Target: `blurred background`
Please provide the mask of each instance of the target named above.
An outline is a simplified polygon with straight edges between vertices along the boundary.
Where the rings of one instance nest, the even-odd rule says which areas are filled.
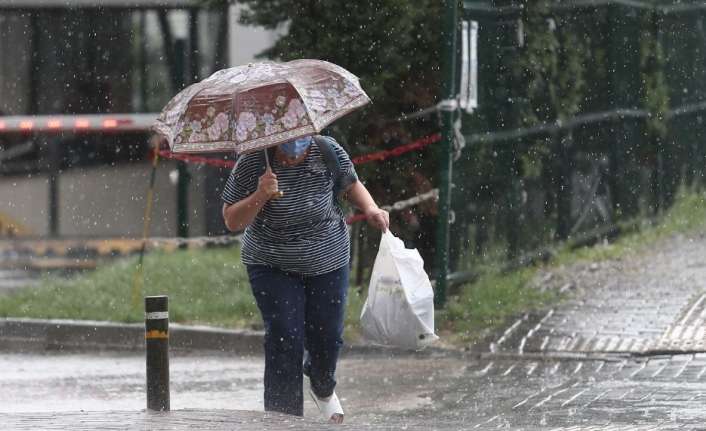
[[[142,234],[151,160],[149,124],[173,94],[217,70],[265,58],[279,60],[317,58],[334,62],[358,75],[373,104],[327,129],[355,158],[383,151],[379,158],[359,163],[357,170],[379,204],[390,205],[440,190],[442,203],[426,198],[392,211],[392,230],[420,251],[431,274],[442,273],[457,284],[471,280],[489,259],[515,266],[545,258],[553,245],[594,243],[653,220],[672,205],[681,189],[699,189],[703,183],[706,152],[703,144],[706,79],[706,7],[699,1],[646,0],[642,1],[462,1],[450,17],[442,2],[389,0],[342,2],[330,0],[138,0],[0,0],[0,231],[5,239],[139,238]],[[151,237],[219,237],[227,234],[222,223],[220,193],[229,168],[164,159],[157,168]],[[351,223],[355,284],[364,285],[380,239],[362,223]],[[233,154],[210,157],[233,160]],[[441,260],[435,250],[448,249]]]

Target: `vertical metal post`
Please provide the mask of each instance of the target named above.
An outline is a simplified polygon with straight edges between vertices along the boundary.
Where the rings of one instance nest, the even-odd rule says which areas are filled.
[[[556,201],[557,214],[556,235],[557,239],[561,240],[565,240],[569,237],[571,228],[571,185],[572,170],[571,155],[571,131],[566,132],[560,132],[553,136],[555,152],[558,158],[557,168]]]
[[[189,52],[188,56],[189,60],[189,70],[185,83],[190,84],[200,80],[200,56],[198,40],[199,40],[199,22],[198,17],[199,9],[191,9],[189,12]]]
[[[148,76],[147,65],[147,11],[143,10],[139,12],[138,36],[139,40],[138,64],[139,80],[139,95],[140,95],[138,108],[140,112],[148,112],[147,103],[148,94],[147,85]]]
[[[449,256],[449,220],[451,199],[452,159],[453,125],[454,109],[444,108],[440,110],[442,139],[440,147],[440,169],[439,199],[438,203],[439,215],[437,223],[436,256],[436,288],[434,300],[436,307],[443,307],[446,299],[447,279]],[[442,101],[455,100],[456,50],[458,0],[446,0],[442,29],[443,33],[442,40],[441,60],[442,66],[442,86],[441,97]]]
[[[61,140],[58,138],[50,138],[45,141],[44,155],[46,162],[48,177],[48,221],[49,235],[56,238],[59,234],[59,178],[61,166],[61,160],[62,156],[61,147]]]
[[[147,410],[164,411],[170,411],[169,370],[169,339],[168,296],[147,296],[145,300],[145,326],[146,358]]]
[[[31,12],[29,16],[30,24],[30,39],[31,53],[29,56],[29,77],[28,100],[28,104],[27,108],[31,114],[35,115],[39,114],[39,101],[41,89],[40,86],[41,80],[40,71],[41,57],[43,53],[41,45],[41,39],[42,31],[39,20],[39,15],[35,12]]]
[[[639,106],[640,83],[639,68],[639,27],[636,23],[636,15],[629,14],[625,8],[617,3],[606,7],[606,20],[602,30],[606,36],[608,68],[611,72],[607,76],[603,103],[612,110],[625,106]],[[630,149],[637,145],[640,139],[637,121],[627,118],[621,118],[614,122],[605,137],[614,141],[610,145],[611,166],[610,193],[612,197],[613,209],[617,219],[636,215],[639,210],[639,195],[641,188],[638,181],[639,176]]]
[[[189,237],[188,207],[188,193],[189,173],[185,162],[179,161],[177,163],[178,176],[177,183],[177,235],[180,237]],[[175,91],[181,91],[185,83],[185,62],[186,44],[184,39],[176,39],[174,43],[174,71],[175,75],[173,78],[175,86]]]

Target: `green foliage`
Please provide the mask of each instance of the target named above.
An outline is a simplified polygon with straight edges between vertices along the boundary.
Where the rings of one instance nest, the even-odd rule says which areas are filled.
[[[144,277],[145,295],[170,295],[170,320],[175,323],[200,324],[224,327],[262,329],[261,318],[251,291],[246,272],[239,260],[239,248],[179,251],[172,253],[154,252],[145,257]],[[0,317],[56,318],[61,319],[102,320],[121,322],[142,322],[144,318],[142,303],[132,304],[132,279],[136,266],[136,258],[129,258],[106,264],[93,271],[68,279],[46,276],[37,287],[18,291],[10,295],[0,295]],[[345,329],[347,340],[355,340],[358,336],[358,321],[364,299],[358,290],[350,289]]]
[[[649,114],[647,121],[647,131],[652,139],[665,139],[667,132],[667,121],[665,115],[669,108],[669,89],[667,85],[664,71],[665,65],[665,58],[661,42],[659,38],[656,12],[644,13],[641,22],[640,57],[640,73],[642,85],[642,101]]]
[[[527,1],[522,15],[520,31],[523,36],[524,45],[520,49],[518,58],[513,60],[512,69],[520,95],[516,96],[519,101],[518,108],[519,121],[517,126],[531,126],[536,124],[567,120],[579,113],[585,96],[586,84],[585,77],[586,61],[589,57],[588,43],[579,37],[572,15],[553,16],[548,13],[548,3],[544,0]],[[544,159],[551,154],[550,142],[542,139],[532,141],[525,154],[520,155],[523,163],[523,171],[534,177],[539,173]]]
[[[678,193],[674,203],[661,218],[653,222],[644,219],[635,232],[624,236],[612,243],[574,250],[565,249],[560,252],[554,261],[555,265],[565,264],[577,261],[590,261],[592,262],[620,258],[652,248],[658,241],[670,236],[680,234],[691,234],[703,232],[706,225],[706,194],[702,191],[697,192],[683,188]]]
[[[533,267],[506,273],[502,271],[503,260],[498,256],[475,267],[483,269],[484,273],[477,282],[464,286],[457,295],[450,297],[447,308],[438,314],[437,319],[439,328],[458,341],[478,340],[490,332],[506,326],[510,318],[515,318],[525,312],[538,310],[562,298],[558,293],[550,291],[541,291],[533,287],[532,281],[536,278],[537,269]],[[703,232],[706,227],[706,193],[682,189],[673,205],[658,222],[652,223],[645,222],[637,231],[627,234],[614,243],[582,248],[575,250],[564,248],[547,264],[549,268],[569,265],[579,262],[593,262],[622,258],[651,249],[659,241],[671,235]]]
[[[546,2],[538,0],[528,2],[523,14],[522,20],[525,46],[521,49],[519,58],[514,64],[514,72],[522,87],[526,88],[526,103],[521,112],[524,125],[531,125],[541,122],[557,120],[566,120],[580,111],[586,84],[584,78],[585,60],[588,56],[586,44],[579,38],[572,26],[571,16],[555,17],[548,15]]]
[[[373,0],[364,2],[328,0],[239,0],[245,7],[240,20],[245,24],[259,25],[272,29],[286,29],[271,48],[260,54],[265,57],[284,61],[300,58],[315,58],[332,62],[349,70],[360,78],[361,84],[372,99],[372,104],[362,110],[336,122],[332,127],[342,144],[353,154],[372,151],[397,145],[437,130],[436,123],[402,125],[395,120],[400,114],[431,106],[436,102],[440,87],[439,64],[441,3],[435,0],[422,0],[415,2],[404,0]],[[400,176],[394,174],[402,168],[397,164],[390,169],[364,166],[360,167],[361,176],[371,183],[380,185],[377,190],[371,190],[377,200],[390,201],[404,195],[401,191],[406,184],[400,184]],[[434,162],[427,157],[423,165],[426,175],[434,176]],[[397,160],[403,163],[414,164],[413,156]]]
[[[340,65],[359,77],[361,84],[372,100],[372,104],[335,122],[330,129],[342,145],[353,155],[391,148],[438,131],[437,117],[431,116],[427,120],[401,123],[397,120],[400,115],[436,105],[440,91],[441,20],[443,3],[436,0],[379,0],[357,1],[319,0],[238,0],[244,7],[241,17],[241,23],[283,30],[271,48],[260,54],[264,57],[284,61],[302,58],[322,59]],[[379,163],[359,165],[356,169],[377,203],[382,204],[408,198],[426,190],[419,190],[407,173],[414,170],[433,183],[438,172],[434,147]],[[403,219],[401,213],[392,213],[393,229],[402,236],[420,235],[418,231]],[[366,240],[361,247],[374,255],[375,240]],[[431,237],[434,233],[427,230],[423,234]],[[365,237],[375,237],[369,231]]]
[[[261,321],[243,266],[239,262],[238,248],[214,250],[190,250],[171,253],[151,253],[145,259],[145,294],[166,294],[170,296],[171,322],[241,328],[262,328]],[[0,296],[0,317],[60,318],[137,322],[143,322],[142,303],[135,307],[131,304],[131,282],[136,260],[131,258],[104,265],[95,271],[69,279],[45,278],[38,287]],[[532,310],[536,310],[560,298],[554,293],[540,291],[528,285],[537,272],[534,267],[503,274],[503,261],[499,253],[495,258],[477,265],[485,272],[476,283],[466,285],[449,299],[448,306],[437,314],[437,326],[454,340],[475,340],[490,331],[500,328],[511,318]],[[601,245],[576,251],[564,250],[550,265],[563,265],[582,260],[594,261],[623,256],[649,247],[666,235],[703,230],[706,218],[706,194],[682,190],[675,203],[660,222],[635,234],[628,235],[609,246]],[[345,331],[347,341],[357,341],[360,311],[365,297],[364,290],[351,289],[349,293]]]
[[[283,60],[302,58],[318,58],[341,65],[359,76],[364,87],[376,105],[381,104],[380,110],[390,105],[407,104],[425,106],[436,97],[438,85],[437,67],[440,2],[427,0],[413,3],[405,0],[377,0],[362,2],[342,2],[334,0],[239,0],[247,6],[241,18],[243,23],[261,25],[271,29],[286,26],[288,31],[276,41],[273,47],[262,54],[267,57]]]
[[[244,269],[239,262],[238,249],[200,251],[181,251],[173,253],[156,252],[146,256],[144,274],[145,295],[166,294],[170,296],[170,312],[172,321],[183,323],[205,323],[222,326],[248,326],[257,324],[259,318]],[[132,305],[132,279],[136,265],[136,258],[129,258],[103,266],[95,271],[69,279],[47,276],[41,282],[39,287],[20,291],[11,295],[0,296],[0,316],[13,317],[60,318],[138,322],[143,321],[143,304]]]
[[[468,286],[458,295],[450,298],[447,308],[440,313],[437,319],[441,330],[448,331],[452,337],[465,341],[476,341],[490,331],[497,330],[507,323],[510,318],[516,317],[526,312],[540,309],[548,303],[558,298],[557,294],[552,292],[544,292],[529,286],[530,282],[535,275],[536,269],[530,268],[506,274],[492,273],[485,275],[472,285]]]

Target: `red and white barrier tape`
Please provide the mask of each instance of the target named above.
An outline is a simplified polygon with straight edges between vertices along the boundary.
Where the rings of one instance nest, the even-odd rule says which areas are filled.
[[[437,133],[417,140],[409,144],[402,145],[389,150],[369,154],[356,157],[352,159],[352,162],[357,165],[374,161],[381,161],[391,157],[397,157],[408,152],[419,150],[431,144],[441,140],[441,134]]]
[[[438,201],[438,189],[433,189],[430,191],[413,197],[408,199],[396,202],[390,205],[383,206],[380,208],[389,212],[398,211],[417,205],[422,202],[433,199]],[[346,219],[346,223],[350,225],[350,224],[367,219],[364,214],[356,214]]]
[[[184,238],[162,237],[152,237],[147,239],[148,248],[158,248],[162,246],[174,246],[179,247],[183,246],[192,247],[204,247],[208,245],[228,246],[240,241],[242,235],[224,235],[220,236],[207,236]],[[438,189],[434,189],[426,193],[415,196],[409,199],[399,201],[381,208],[391,212],[405,209],[431,199],[438,199]],[[361,214],[357,214],[347,218],[345,222],[349,225],[359,221],[365,220],[365,215]]]
[[[397,157],[403,154],[421,149],[433,143],[437,142],[441,139],[441,135],[437,133],[420,139],[409,144],[399,146],[392,149],[368,154],[353,158],[352,162],[357,165],[374,161],[381,161],[391,157]],[[235,161],[184,154],[179,154],[166,150],[159,150],[159,156],[163,158],[184,161],[188,163],[203,164],[216,167],[231,168],[235,165]],[[397,211],[416,205],[424,201],[432,199],[438,199],[438,189],[434,189],[429,192],[415,196],[409,199],[396,202],[391,205],[380,207],[388,212]],[[346,218],[346,223],[350,224],[367,219],[364,214],[356,214]]]
[[[224,160],[216,158],[212,158],[176,153],[166,150],[160,150],[159,155],[161,158],[175,160],[183,161],[188,163],[201,164],[217,167],[226,168],[232,168],[235,164],[235,162],[231,160]]]
[[[441,135],[437,133],[417,140],[411,143],[399,146],[392,149],[368,154],[353,158],[352,162],[357,165],[374,161],[381,161],[391,157],[398,157],[403,154],[421,149],[433,143],[437,142],[441,139]],[[159,150],[159,156],[166,159],[178,160],[190,163],[199,164],[203,164],[216,167],[231,168],[235,165],[235,161],[176,153],[166,150]]]
[[[241,234],[237,235],[205,236],[183,238],[177,237],[151,237],[147,238],[147,246],[151,248],[159,248],[165,246],[174,246],[179,247],[183,246],[196,247],[204,247],[208,245],[212,245],[227,246],[239,242],[241,238]]]
[[[147,239],[148,247],[175,246],[203,247],[209,245],[229,246],[240,241],[242,235],[237,235],[207,236],[184,238],[162,237],[152,237]],[[438,200],[438,189],[432,189],[431,191],[413,197],[408,199],[396,202],[390,205],[380,207],[390,212],[405,209],[431,199]],[[365,215],[361,214],[357,214],[347,218],[345,222],[349,225],[359,221],[365,220]]]

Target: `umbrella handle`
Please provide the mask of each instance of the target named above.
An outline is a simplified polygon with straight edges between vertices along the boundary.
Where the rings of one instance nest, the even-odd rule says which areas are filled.
[[[284,196],[284,192],[278,190],[272,195],[271,199],[278,199]],[[263,149],[265,157],[266,165],[267,168],[271,168],[269,160],[268,149]]]

